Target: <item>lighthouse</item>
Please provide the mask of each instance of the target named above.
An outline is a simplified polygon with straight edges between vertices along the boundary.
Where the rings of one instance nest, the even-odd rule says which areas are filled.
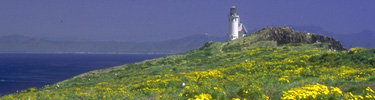
[[[228,17],[229,17],[228,32],[228,41],[234,40],[240,37],[242,37],[246,35],[247,34],[247,30],[240,20],[239,16],[236,11],[236,7],[234,6],[233,5],[230,9],[230,13]]]

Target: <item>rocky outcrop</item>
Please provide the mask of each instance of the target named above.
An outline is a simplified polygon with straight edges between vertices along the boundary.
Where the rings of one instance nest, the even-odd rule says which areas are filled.
[[[293,43],[329,43],[328,48],[338,50],[346,50],[339,41],[338,41],[333,38],[320,35],[311,33],[297,32],[293,31],[290,27],[285,26],[281,27],[267,27],[260,30],[252,34],[257,35],[259,35],[257,37],[258,41],[276,41],[278,45],[282,44]]]

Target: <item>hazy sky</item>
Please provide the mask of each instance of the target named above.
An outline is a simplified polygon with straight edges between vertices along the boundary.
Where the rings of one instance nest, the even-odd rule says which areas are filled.
[[[227,32],[229,8],[233,5],[237,6],[237,11],[240,15],[241,20],[249,30],[258,29],[267,26],[298,25],[308,25],[321,26],[327,31],[342,34],[346,34],[357,33],[366,30],[375,31],[375,0],[235,0],[135,0],[0,0],[0,36],[16,34],[33,37],[64,40],[74,40],[107,41],[111,40],[118,41],[152,41],[165,40],[179,38],[194,34],[202,34],[207,33],[222,37],[226,36]]]

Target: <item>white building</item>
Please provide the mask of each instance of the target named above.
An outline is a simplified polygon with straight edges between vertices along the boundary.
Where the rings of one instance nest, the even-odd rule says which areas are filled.
[[[245,36],[247,34],[247,30],[240,20],[239,16],[236,11],[236,7],[234,6],[233,5],[230,9],[228,29],[228,41],[230,41],[238,38],[241,37]]]

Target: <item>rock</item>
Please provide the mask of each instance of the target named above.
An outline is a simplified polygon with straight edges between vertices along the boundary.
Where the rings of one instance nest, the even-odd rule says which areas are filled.
[[[339,41],[338,41],[333,38],[320,35],[311,33],[297,32],[293,31],[290,27],[284,26],[280,27],[267,27],[260,30],[254,33],[255,34],[260,35],[260,38],[259,36],[258,41],[276,41],[278,45],[282,44],[293,43],[318,43],[322,42],[325,43],[329,43],[328,48],[334,49],[337,50],[346,50]]]

